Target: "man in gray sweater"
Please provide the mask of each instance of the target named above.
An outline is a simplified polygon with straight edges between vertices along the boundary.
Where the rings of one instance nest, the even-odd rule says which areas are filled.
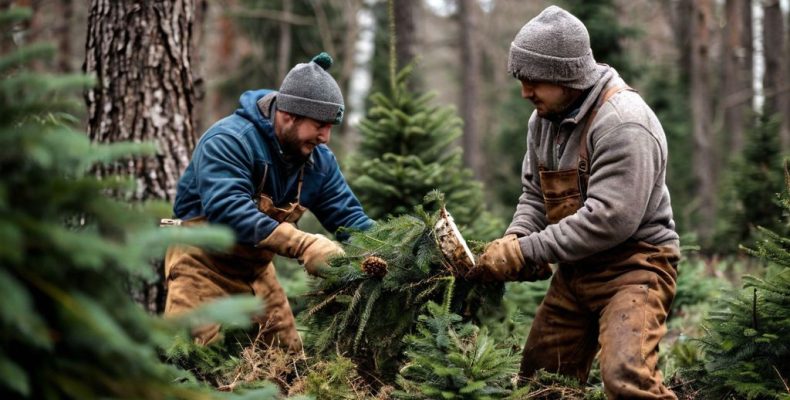
[[[663,384],[661,372],[656,368],[659,342],[666,332],[666,318],[675,293],[676,268],[679,257],[679,246],[666,185],[667,142],[659,120],[639,95],[625,84],[612,67],[595,63],[586,29],[581,20],[553,5],[524,25],[511,44],[508,69],[521,82],[522,96],[536,106],[529,122],[522,178],[523,191],[513,219],[504,236],[488,245],[471,274],[473,278],[492,281],[545,279],[552,275],[549,263],[558,264],[545,299],[539,307],[524,349],[520,375],[525,380],[540,368],[586,380],[595,355],[600,350],[601,373],[607,395],[611,399],[677,399]]]

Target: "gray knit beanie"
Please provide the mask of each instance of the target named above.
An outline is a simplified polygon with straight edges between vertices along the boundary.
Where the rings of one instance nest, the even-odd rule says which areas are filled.
[[[580,20],[560,7],[550,6],[523,26],[511,44],[508,63],[508,72],[519,79],[542,82],[548,82],[576,89],[585,89],[594,85],[600,77],[604,67],[597,64],[592,53],[588,31]]]
[[[284,78],[276,98],[276,105],[278,109],[296,115],[306,117],[322,122],[330,122],[334,124],[341,124],[344,113],[344,100],[340,89],[336,81],[327,71],[332,64],[332,58],[323,51],[308,63],[301,63],[294,66]]]

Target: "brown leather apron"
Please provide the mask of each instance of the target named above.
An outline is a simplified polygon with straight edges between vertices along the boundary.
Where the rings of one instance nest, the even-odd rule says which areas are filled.
[[[301,350],[301,341],[295,328],[294,318],[283,289],[277,280],[272,261],[274,253],[269,250],[249,245],[236,244],[229,252],[208,251],[194,246],[170,246],[165,261],[165,273],[168,289],[165,311],[165,315],[175,315],[195,308],[205,301],[232,294],[250,293],[264,299],[265,309],[263,314],[254,318],[260,325],[261,339],[268,344],[276,344],[294,350]],[[259,210],[279,222],[297,223],[307,209],[299,203],[304,176],[304,167],[300,170],[295,202],[291,202],[285,207],[276,207],[271,197],[263,192],[268,170],[267,164],[262,179],[255,196]],[[219,338],[219,325],[213,324],[194,329],[192,333],[197,343],[208,344]],[[163,220],[162,225],[175,225],[194,226],[207,223],[206,217],[200,216],[183,222],[176,220]]]
[[[544,201],[545,211],[549,224],[554,224],[566,217],[573,214],[583,206],[589,179],[589,157],[587,143],[587,137],[589,129],[601,106],[617,93],[626,90],[634,90],[627,86],[614,86],[605,91],[590,113],[581,132],[578,163],[576,168],[552,171],[546,169],[543,163],[539,164],[540,183]]]

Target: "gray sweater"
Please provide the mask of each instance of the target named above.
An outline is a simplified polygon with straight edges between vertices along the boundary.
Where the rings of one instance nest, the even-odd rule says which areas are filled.
[[[537,166],[541,163],[549,170],[577,168],[580,136],[584,121],[601,94],[610,86],[625,84],[613,68],[609,68],[595,85],[575,116],[567,118],[558,124],[532,114],[528,125],[527,148],[522,171],[522,194],[512,221],[506,233],[518,234],[521,248],[526,259],[538,263],[573,262],[611,248],[630,239],[643,241],[656,245],[678,245],[668,190],[665,181],[667,162],[667,146],[665,134],[655,114],[636,92],[622,91],[603,104],[589,130],[587,139],[590,162],[590,176],[586,199],[582,208],[555,224],[547,225]]]

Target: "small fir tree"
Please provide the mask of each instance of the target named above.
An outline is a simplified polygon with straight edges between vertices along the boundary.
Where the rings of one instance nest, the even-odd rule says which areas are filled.
[[[440,306],[430,301],[427,305],[428,314],[419,316],[420,323],[415,334],[405,337],[407,361],[405,365],[400,371],[397,379],[400,390],[394,393],[396,398],[409,399],[466,399],[483,400],[504,398],[511,393],[512,381],[517,371],[518,356],[507,349],[497,347],[485,328],[480,329],[475,325],[463,322],[460,316],[449,312],[447,305]]]
[[[132,181],[106,179],[101,182],[88,173],[94,164],[113,161],[128,155],[153,154],[153,146],[136,144],[91,145],[86,135],[70,128],[75,120],[69,113],[80,109],[75,94],[92,82],[88,77],[52,75],[32,72],[26,67],[33,61],[50,59],[53,48],[36,44],[12,49],[8,54],[0,55],[0,166],[3,172],[0,182],[0,289],[4,295],[0,307],[0,397],[48,399],[129,398],[163,399],[168,398],[204,399],[221,397],[203,385],[177,382],[190,378],[188,373],[161,362],[157,350],[171,339],[174,323],[151,316],[126,296],[128,282],[142,282],[156,278],[147,261],[163,252],[164,246],[177,239],[196,244],[231,243],[229,233],[205,229],[189,233],[155,228],[154,216],[168,207],[163,204],[131,207],[103,195],[108,189],[132,189]],[[239,321],[260,305],[255,302],[223,302],[202,315],[229,315],[223,322]],[[8,40],[14,26],[32,15],[28,9],[11,8],[0,12],[0,40]]]
[[[781,207],[775,196],[782,191],[782,183],[779,132],[779,118],[769,119],[761,116],[755,126],[747,132],[746,144],[742,154],[734,160],[731,167],[726,169],[727,175],[718,215],[727,216],[719,218],[714,248],[720,252],[730,252],[741,244],[751,246],[755,226],[759,226],[782,234]]]
[[[434,189],[444,193],[449,210],[461,228],[471,238],[479,240],[490,240],[502,233],[503,223],[486,210],[481,183],[474,180],[472,171],[462,165],[461,149],[454,144],[462,133],[462,122],[453,107],[433,105],[434,93],[418,93],[410,91],[406,85],[414,66],[413,62],[396,74],[394,25],[390,23],[389,93],[377,92],[370,97],[371,107],[366,117],[358,124],[362,139],[357,153],[349,162],[349,182],[371,218],[378,219],[410,212],[413,207],[421,204],[424,196]]]
[[[699,340],[705,353],[704,365],[690,368],[688,376],[698,380],[704,398],[728,398],[732,396],[750,399],[790,399],[788,384],[790,370],[790,238],[760,227],[761,239],[757,241],[754,249],[745,249],[748,253],[775,265],[764,278],[745,276],[743,290],[722,298],[711,313],[707,321],[706,335]],[[780,202],[786,211],[790,210],[790,191],[785,191]],[[786,163],[785,170],[786,190],[790,189],[790,174]]]

